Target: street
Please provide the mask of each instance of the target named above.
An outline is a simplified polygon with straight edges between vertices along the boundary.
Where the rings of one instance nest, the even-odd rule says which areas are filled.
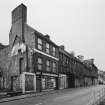
[[[105,88],[105,86],[103,85],[96,85],[98,86],[93,86],[84,88],[80,88],[70,89],[61,90],[53,94],[49,94],[35,97],[28,98],[17,100],[12,101],[8,102],[0,103],[0,105],[88,105],[89,102],[93,100],[93,93],[96,92],[96,93],[103,88]]]

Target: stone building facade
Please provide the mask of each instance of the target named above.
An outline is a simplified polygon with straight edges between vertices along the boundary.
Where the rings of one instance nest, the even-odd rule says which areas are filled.
[[[75,87],[88,86],[97,84],[98,73],[98,69],[97,68],[94,64],[93,59],[85,60],[82,61],[76,57],[75,57],[65,50],[64,46],[60,46],[59,49],[59,81],[60,79],[59,84],[59,89]]]
[[[21,85],[22,79],[21,81],[23,72],[31,73],[35,74],[36,87],[36,91],[40,92],[41,91],[45,91],[49,89],[55,89],[59,86],[57,86],[58,78],[58,47],[55,43],[51,41],[49,35],[44,35],[32,28],[27,24],[27,9],[25,5],[22,4],[20,5],[12,11],[12,25],[11,30],[9,35],[9,39],[10,43],[9,42],[10,50],[10,56],[9,73],[10,78],[9,76],[10,81],[9,86],[12,91],[21,91],[22,87],[22,83]]]
[[[7,89],[8,88],[7,84],[8,82],[8,71],[9,73],[8,69],[9,65],[8,67],[9,63],[9,59],[10,60],[8,56],[9,55],[10,47],[8,46],[1,46],[3,47],[0,51],[0,89]]]
[[[12,11],[12,24],[9,35],[9,45],[4,48],[4,49],[0,50],[0,58],[1,56],[0,63],[0,69],[2,69],[2,74],[0,78],[1,83],[3,87],[9,90],[14,91],[22,91],[23,93],[32,91],[37,92],[52,90],[57,89],[61,89],[74,87],[85,86],[86,82],[91,81],[91,77],[93,80],[98,78],[97,77],[97,71],[98,69],[96,67],[92,62],[92,66],[90,67],[85,63],[81,62],[75,57],[66,51],[65,50],[63,46],[58,47],[60,46],[57,45],[51,40],[49,35],[44,35],[31,27],[27,24],[27,7],[23,4],[21,4]]]

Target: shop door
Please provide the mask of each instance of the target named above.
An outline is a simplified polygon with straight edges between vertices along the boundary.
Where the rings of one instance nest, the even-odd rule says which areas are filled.
[[[37,76],[36,79],[36,92],[41,92],[41,77]]]
[[[59,87],[59,80],[57,76],[56,78],[56,88],[58,91]]]
[[[13,76],[11,76],[11,91],[13,91]]]

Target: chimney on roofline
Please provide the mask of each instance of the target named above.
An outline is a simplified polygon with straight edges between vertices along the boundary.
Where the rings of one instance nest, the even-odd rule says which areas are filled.
[[[20,20],[24,23],[28,22],[27,21],[27,8],[24,4],[20,4],[19,6],[15,8],[12,12],[12,24]]]
[[[50,39],[50,36],[47,34],[44,36],[48,39]]]
[[[60,45],[60,48],[64,50],[65,50],[65,49],[64,45]]]

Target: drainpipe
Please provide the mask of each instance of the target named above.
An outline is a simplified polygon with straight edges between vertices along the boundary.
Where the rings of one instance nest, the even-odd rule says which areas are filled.
[[[29,72],[28,68],[29,70],[28,65],[28,46],[26,44],[26,72]]]

